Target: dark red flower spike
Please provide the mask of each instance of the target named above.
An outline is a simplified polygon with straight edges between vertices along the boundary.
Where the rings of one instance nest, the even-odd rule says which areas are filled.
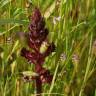
[[[49,32],[47,28],[45,28],[45,23],[44,16],[43,18],[38,8],[35,8],[31,17],[29,26],[29,34],[28,32],[26,39],[27,37],[27,42],[28,46],[34,50],[35,51],[31,52],[25,48],[22,48],[21,52],[21,56],[25,57],[26,59],[35,65],[35,72],[38,73],[39,76],[35,78],[36,81],[37,93],[41,93],[42,82],[43,83],[51,83],[53,77],[54,76],[50,74],[50,71],[44,68],[42,67],[44,66],[42,66],[44,62],[46,57],[50,55],[55,49],[55,47],[54,43],[49,44],[48,42],[47,41],[46,42],[47,38]],[[43,43],[45,42],[48,43],[47,45],[49,46],[45,46],[46,48],[46,49],[43,53],[41,52],[40,51],[41,48]],[[28,79],[28,77],[24,78],[27,79]],[[39,96],[41,95],[36,95]]]

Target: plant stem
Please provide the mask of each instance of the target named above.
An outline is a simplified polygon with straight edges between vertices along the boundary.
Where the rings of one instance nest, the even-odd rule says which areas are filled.
[[[42,90],[42,83],[39,77],[37,77],[36,80],[36,96],[41,96]]]

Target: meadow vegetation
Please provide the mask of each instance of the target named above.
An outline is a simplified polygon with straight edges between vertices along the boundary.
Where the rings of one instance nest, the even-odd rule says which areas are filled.
[[[35,96],[36,91],[35,86],[35,81],[33,80],[29,82],[23,80],[22,74],[31,76],[30,75],[34,76],[34,64],[30,64],[27,60],[20,55],[20,52],[23,47],[27,47],[31,52],[33,50],[29,48],[28,47],[26,43],[26,38],[28,37],[18,34],[21,32],[27,33],[29,32],[28,28],[29,24],[30,15],[32,15],[33,9],[36,7],[38,7],[42,15],[45,19],[46,25],[49,31],[48,38],[49,42],[54,42],[54,43],[56,47],[54,52],[47,57],[43,65],[43,67],[44,67],[50,70],[51,74],[53,74],[53,79],[51,83],[52,84],[43,84],[42,87],[42,96],[96,96],[96,0],[0,0],[0,96]]]

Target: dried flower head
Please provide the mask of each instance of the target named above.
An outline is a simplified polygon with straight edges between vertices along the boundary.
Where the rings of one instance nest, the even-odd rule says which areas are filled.
[[[60,58],[61,61],[65,61],[67,57],[65,53],[61,53]]]
[[[72,62],[76,64],[80,63],[79,62],[79,55],[77,54],[73,54],[72,57]]]
[[[80,59],[79,55],[76,53],[75,52],[72,56],[72,60],[74,67],[75,72],[78,72],[78,66]]]

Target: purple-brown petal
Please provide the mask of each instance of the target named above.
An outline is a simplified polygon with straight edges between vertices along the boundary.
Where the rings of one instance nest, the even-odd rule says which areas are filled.
[[[41,18],[41,14],[39,9],[37,8],[35,8],[32,15],[32,21],[34,24],[38,23]]]
[[[25,57],[28,61],[30,61],[35,64],[37,64],[36,58],[36,54],[32,53],[24,48],[22,48],[21,52],[21,56]]]
[[[46,28],[42,30],[41,30],[39,34],[39,39],[41,43],[46,39],[49,32],[47,28]]]
[[[51,75],[49,70],[44,69],[46,68],[41,68],[43,69],[39,72],[41,81],[43,82],[41,83],[51,83],[52,79],[53,79],[53,75]]]
[[[28,39],[28,44],[30,48],[31,48],[35,51],[38,52],[40,47],[39,40],[36,44],[35,41],[31,38]]]
[[[38,31],[43,30],[45,26],[45,22],[43,16],[37,24],[37,29]]]
[[[27,50],[24,48],[21,50],[21,56],[25,57],[28,61],[30,61],[35,64],[39,64],[40,65],[44,63],[44,59],[46,59],[40,54],[35,52],[31,52]]]

